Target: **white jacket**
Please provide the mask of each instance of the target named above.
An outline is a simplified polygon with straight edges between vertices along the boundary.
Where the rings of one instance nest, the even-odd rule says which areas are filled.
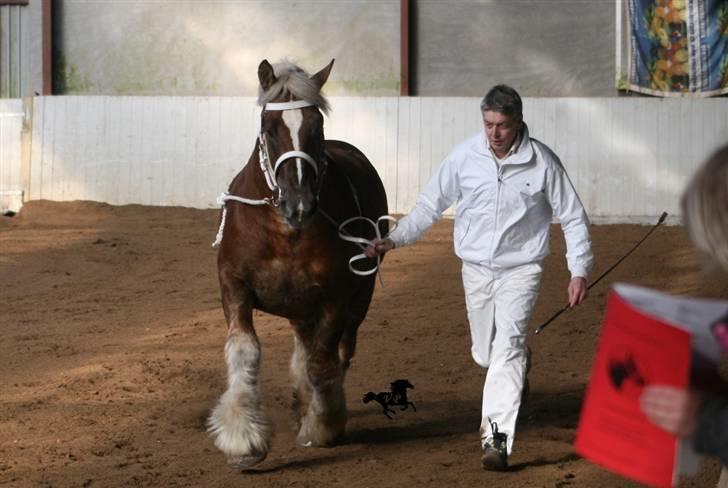
[[[454,251],[462,260],[483,265],[495,270],[542,261],[549,252],[549,233],[552,217],[557,217],[565,235],[567,264],[572,277],[586,277],[593,263],[587,215],[559,159],[546,145],[529,137],[525,124],[517,150],[498,166],[487,145],[484,131],[479,133],[455,147],[434,173],[419,196],[413,210],[399,221],[398,226],[390,236],[398,247],[413,243],[431,226],[450,205],[457,201],[454,231]]]

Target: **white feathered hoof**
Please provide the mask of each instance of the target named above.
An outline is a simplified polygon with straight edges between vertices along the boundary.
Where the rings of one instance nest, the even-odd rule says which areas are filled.
[[[225,454],[230,465],[237,469],[247,469],[263,461],[270,449],[271,429],[269,423],[260,410],[252,409],[245,402],[233,401],[230,395],[225,394],[213,411],[208,421],[208,430],[213,438],[215,446]]]
[[[303,447],[330,447],[336,445],[341,439],[345,433],[346,417],[345,411],[340,414],[335,416],[328,416],[306,415],[303,419],[301,427],[297,436],[296,442]]]

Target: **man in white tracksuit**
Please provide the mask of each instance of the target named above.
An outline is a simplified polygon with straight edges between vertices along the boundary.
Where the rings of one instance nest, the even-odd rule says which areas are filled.
[[[544,259],[548,253],[550,224],[554,215],[559,221],[565,236],[567,265],[572,277],[568,287],[569,304],[573,307],[585,299],[587,290],[586,277],[593,260],[587,215],[558,157],[544,144],[530,137],[522,116],[522,104],[519,94],[508,86],[498,85],[488,92],[481,103],[485,133],[479,133],[455,147],[434,173],[418,198],[413,210],[401,219],[389,238],[374,241],[365,252],[371,257],[414,242],[457,200],[457,207],[454,228],[454,250],[462,260],[462,276],[472,342],[472,356],[476,363],[487,370],[482,403],[481,442],[483,453],[481,461],[485,469],[505,470],[512,447],[517,417],[526,375],[527,355],[525,340],[529,316],[537,298]]]

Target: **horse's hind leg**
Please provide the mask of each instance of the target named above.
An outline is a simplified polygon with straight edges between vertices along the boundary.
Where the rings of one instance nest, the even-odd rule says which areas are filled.
[[[252,309],[242,301],[243,294],[235,291],[235,286],[221,280],[223,292],[223,304],[228,325],[225,353],[228,386],[208,420],[209,430],[216,446],[225,453],[231,466],[240,469],[248,468],[262,461],[266,456],[270,447],[271,429],[265,414],[257,377],[260,360],[260,345],[253,328],[252,319]]]
[[[344,434],[347,417],[343,384],[343,373],[338,354],[338,346],[341,334],[332,323],[325,324],[319,323],[317,327],[296,327],[299,338],[294,358],[300,353],[299,360],[305,360],[305,366],[299,363],[298,371],[294,372],[294,378],[299,374],[300,382],[298,391],[303,393],[310,392],[310,398],[305,412],[301,418],[300,427],[296,441],[303,446],[328,446],[333,444]]]
[[[344,333],[338,347],[338,352],[343,373],[347,372],[355,352],[356,346],[357,329],[359,324],[352,324]]]

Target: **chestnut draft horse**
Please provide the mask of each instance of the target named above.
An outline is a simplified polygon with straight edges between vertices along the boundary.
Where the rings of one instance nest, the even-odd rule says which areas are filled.
[[[266,59],[259,65],[261,129],[253,154],[229,186],[218,236],[218,269],[223,309],[228,328],[224,354],[227,366],[227,388],[209,417],[209,430],[217,447],[225,453],[231,467],[246,469],[262,461],[269,451],[272,429],[264,409],[258,377],[261,349],[253,324],[253,308],[288,319],[293,331],[294,349],[289,366],[294,388],[293,405],[298,423],[297,442],[303,446],[330,446],[344,434],[347,417],[343,384],[344,376],[355,351],[357,329],[366,316],[374,289],[375,273],[364,276],[352,273],[348,261],[362,249],[340,238],[337,227],[352,217],[362,216],[378,223],[380,235],[387,233],[387,222],[377,220],[388,213],[385,189],[373,166],[357,148],[343,142],[324,139],[323,116],[329,105],[319,91],[329,76],[334,61],[312,77],[291,62],[271,66]],[[373,240],[377,228],[362,220],[346,225],[349,234]]]

